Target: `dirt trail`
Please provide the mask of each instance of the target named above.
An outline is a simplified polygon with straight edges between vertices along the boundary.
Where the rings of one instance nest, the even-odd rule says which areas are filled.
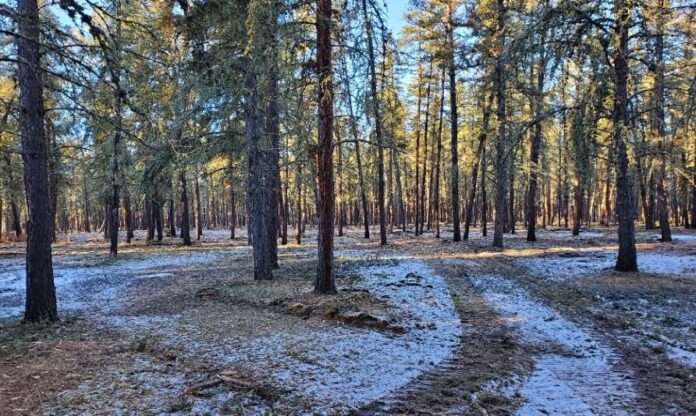
[[[532,345],[537,352],[534,357],[535,365],[534,371],[530,377],[519,380],[518,385],[506,387],[510,395],[522,395],[527,400],[516,414],[521,416],[541,414],[572,415],[622,415],[635,414],[632,404],[635,398],[631,380],[633,376],[631,372],[619,367],[621,357],[590,330],[579,326],[565,319],[555,310],[542,304],[513,282],[500,276],[486,275],[471,277],[473,283],[500,314],[509,326],[526,342]]]

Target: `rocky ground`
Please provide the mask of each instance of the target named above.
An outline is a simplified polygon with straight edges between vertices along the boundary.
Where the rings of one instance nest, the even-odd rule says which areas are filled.
[[[98,234],[65,235],[55,246],[56,284],[62,321],[53,325],[21,325],[24,286],[22,244],[0,244],[0,408],[9,415],[148,414],[285,414],[618,415],[694,415],[696,406],[696,234],[675,230],[675,243],[657,243],[655,231],[638,233],[640,273],[622,274],[611,271],[616,251],[615,230],[599,228],[583,231],[578,238],[563,230],[540,231],[538,243],[526,243],[523,235],[508,236],[505,250],[490,249],[490,238],[475,230],[469,242],[452,243],[446,229],[439,241],[431,235],[394,234],[387,248],[360,238],[360,230],[348,229],[345,237],[337,237],[338,295],[325,297],[311,294],[315,262],[311,231],[306,245],[282,247],[274,282],[253,282],[250,250],[244,238],[230,241],[226,230],[208,230],[192,248],[181,247],[175,239],[165,239],[162,245],[145,246],[141,238],[121,249],[118,261],[108,260],[107,245]]]

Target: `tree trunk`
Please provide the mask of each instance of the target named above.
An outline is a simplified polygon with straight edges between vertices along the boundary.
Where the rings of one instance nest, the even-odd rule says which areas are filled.
[[[658,139],[659,164],[657,182],[657,189],[659,216],[662,242],[671,242],[672,240],[669,222],[670,211],[665,186],[667,151],[665,124],[665,108],[664,62],[664,25],[666,24],[664,16],[665,12],[665,0],[657,0],[658,4],[655,41],[655,52],[653,70],[655,82],[654,91],[654,132]]]
[[[130,193],[126,187],[124,192],[123,203],[125,211],[126,240],[129,245],[134,237],[133,226],[133,216],[131,204]]]
[[[161,242],[163,239],[163,212],[162,201],[160,193],[158,188],[155,188],[155,191],[152,204],[153,210],[153,219],[155,222],[157,234],[157,241]]]
[[[295,182],[297,198],[296,201],[297,220],[295,232],[295,240],[296,244],[300,245],[302,241],[302,214],[302,165],[298,161]]]
[[[456,82],[455,55],[453,12],[453,6],[451,1],[449,7],[448,29],[449,51],[448,64],[450,91],[451,134],[451,163],[450,176],[452,215],[453,231],[453,241],[461,241],[460,220],[459,174],[458,141],[458,116],[457,105]]]
[[[527,198],[527,241],[532,242],[536,242],[536,222],[538,214],[537,209],[537,189],[540,151],[543,139],[541,115],[543,106],[546,60],[545,44],[546,42],[546,27],[542,26],[539,44],[539,55],[537,79],[537,84],[533,99],[534,107],[533,113],[536,120],[532,137],[531,144],[529,165],[529,184]]]
[[[467,202],[465,214],[464,240],[468,240],[470,228],[473,218],[474,203],[475,203],[477,187],[479,167],[481,164],[482,155],[485,148],[489,125],[492,95],[483,109],[483,117],[481,131],[479,135],[479,141],[471,173],[471,186]]]
[[[430,70],[427,83],[428,81],[426,96],[425,124],[424,127],[424,152],[422,168],[422,173],[420,191],[420,205],[419,209],[420,227],[419,234],[423,234],[424,230],[425,216],[425,187],[427,167],[428,151],[429,124],[431,93],[432,62],[431,60]]]
[[[26,257],[26,305],[24,321],[35,322],[45,320],[54,321],[58,319],[55,289],[53,275],[51,244],[51,219],[47,209],[50,204],[48,168],[48,153],[44,120],[43,81],[41,72],[40,33],[40,19],[36,0],[17,0],[17,11],[20,18],[16,20],[19,34],[17,38],[17,51],[19,62],[20,124],[25,183],[28,211]]]
[[[150,195],[146,195],[144,205],[145,216],[147,219],[147,227],[146,244],[150,245],[154,239],[155,233],[155,221],[153,217],[153,202]]]
[[[14,232],[17,239],[22,235],[22,229],[20,215],[19,208],[17,204],[14,199],[10,199],[10,210],[12,222],[12,227]]]
[[[692,228],[696,228],[696,138],[694,138],[693,147],[693,171],[691,183],[691,194],[692,192],[691,199],[692,199],[691,204],[691,224]]]
[[[200,188],[199,183],[198,177],[197,173],[194,177],[194,189],[196,201],[196,214],[195,212],[196,220],[196,228],[197,226],[196,235],[196,240],[200,240],[203,233],[202,213],[201,204]]]
[[[271,61],[268,67],[268,103],[266,109],[266,113],[267,133],[270,137],[270,143],[271,147],[266,155],[268,164],[270,169],[269,176],[269,188],[267,191],[269,195],[269,203],[264,207],[267,211],[267,215],[269,219],[269,226],[267,230],[267,236],[270,252],[272,268],[279,269],[278,258],[278,238],[280,227],[279,213],[282,208],[280,192],[281,187],[279,161],[280,137],[280,127],[278,97],[278,74],[275,39],[276,33],[270,34],[272,52],[268,53],[271,57]],[[273,27],[277,26],[273,23]]]
[[[495,223],[493,243],[494,247],[503,247],[503,234],[506,214],[505,205],[505,201],[508,177],[506,155],[507,150],[506,113],[505,69],[503,52],[505,45],[503,32],[506,24],[506,18],[504,0],[497,0],[498,16],[498,37],[497,41],[498,55],[496,60],[494,81],[496,89],[497,103],[498,132],[496,143],[496,159],[495,166],[496,170],[495,217]]]
[[[435,238],[440,238],[440,183],[442,144],[444,110],[445,94],[445,67],[443,66],[441,75],[440,96],[440,102],[437,140],[436,149],[434,181],[433,190],[433,210],[435,226]]]
[[[7,167],[8,177],[7,183],[9,198],[11,221],[11,225],[7,226],[12,228],[15,234],[15,238],[18,239],[22,234],[22,226],[20,216],[20,211],[17,202],[15,188],[16,190],[15,177],[14,179],[13,169],[9,152],[4,153],[4,160]]]
[[[120,227],[120,193],[121,185],[120,152],[121,130],[122,118],[121,113],[122,103],[119,79],[118,78],[113,81],[116,83],[116,129],[113,142],[112,177],[112,193],[110,203],[109,229],[110,239],[110,256],[116,259],[118,250],[118,235]]]
[[[359,185],[360,189],[362,208],[364,231],[364,238],[368,239],[370,238],[369,219],[369,212],[364,177],[362,162],[361,157],[360,146],[357,140],[357,128],[355,128],[356,139],[355,144],[356,160],[358,172]]]
[[[182,168],[179,172],[179,180],[181,188],[181,237],[185,246],[189,246],[192,244],[190,230],[190,213],[188,196],[187,191],[187,184],[186,173]]]
[[[235,180],[234,169],[230,167],[231,171],[230,172],[230,225],[230,239],[234,240],[236,237],[236,228],[237,216],[236,205]]]
[[[375,125],[375,133],[378,149],[377,171],[378,191],[377,199],[378,207],[380,231],[380,245],[387,245],[386,224],[385,193],[384,168],[384,149],[380,103],[377,87],[377,79],[375,57],[373,42],[373,37],[372,24],[367,7],[367,0],[362,0],[363,12],[365,21],[368,46],[368,57],[371,77],[370,82],[372,97],[372,106]],[[330,72],[330,54],[327,69]],[[331,122],[333,125],[333,115],[331,115]],[[327,0],[319,0],[320,4]]]
[[[614,57],[614,67],[616,79],[613,120],[614,125],[613,138],[615,154],[617,158],[617,189],[616,193],[617,199],[617,206],[619,249],[617,261],[615,268],[618,271],[638,271],[635,237],[632,201],[632,189],[629,176],[629,163],[625,140],[629,124],[627,111],[628,101],[627,90],[628,68],[628,33],[630,25],[630,8],[624,0],[615,0],[615,6],[617,19],[616,26],[617,46]]]
[[[316,21],[317,39],[317,72],[319,77],[317,102],[318,108],[318,172],[319,198],[318,255],[317,276],[315,282],[314,291],[321,294],[336,293],[333,249],[334,235],[334,211],[335,205],[333,163],[333,131],[334,125],[332,71],[332,53],[331,28],[332,0],[318,0]],[[376,92],[376,85],[373,85],[373,96]],[[372,69],[374,79],[374,65]]]
[[[264,160],[261,126],[262,120],[259,107],[257,76],[251,68],[246,77],[246,86],[247,90],[245,124],[248,152],[247,207],[249,218],[248,232],[251,236],[253,249],[254,271],[254,280],[272,280],[273,276],[271,270],[273,265],[267,236],[270,225],[264,211],[268,196],[265,190],[267,176],[264,172],[265,165]]]
[[[422,86],[423,81],[422,72],[422,65],[419,63],[417,71],[418,75],[417,81],[418,86],[416,110],[415,131],[416,138],[415,145],[415,171],[416,179],[414,183],[415,190],[414,195],[414,233],[417,237],[419,234],[419,224],[420,220],[419,216],[420,214],[419,210],[420,202],[419,182],[420,172],[420,156],[421,123]]]
[[[482,221],[481,228],[482,236],[487,237],[488,212],[488,200],[486,184],[486,167],[487,169],[486,160],[486,155],[487,153],[485,145],[482,151],[481,162],[481,223]]]

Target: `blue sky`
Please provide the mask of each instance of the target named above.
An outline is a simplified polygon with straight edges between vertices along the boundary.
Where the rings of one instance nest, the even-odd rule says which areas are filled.
[[[394,36],[398,36],[401,30],[405,24],[405,15],[407,8],[408,4],[408,0],[386,0],[388,19],[388,23],[393,32]]]

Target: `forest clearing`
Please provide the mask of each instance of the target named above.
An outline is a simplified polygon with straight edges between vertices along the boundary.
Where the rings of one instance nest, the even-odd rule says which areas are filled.
[[[490,241],[475,231],[468,242],[458,243],[410,234],[393,236],[393,243],[384,248],[361,238],[360,229],[352,228],[336,240],[338,295],[327,298],[311,293],[316,260],[315,247],[291,245],[278,251],[282,265],[273,281],[254,281],[250,248],[243,237],[230,241],[227,230],[206,230],[199,244],[186,249],[167,237],[160,246],[146,246],[140,233],[115,263],[106,254],[107,244],[99,234],[77,234],[54,244],[57,297],[64,310],[61,323],[50,327],[28,327],[11,318],[22,314],[23,294],[21,244],[1,246],[0,339],[0,407],[16,414],[407,414],[573,415],[694,414],[696,391],[696,234],[680,232],[668,247],[657,242],[655,231],[637,234],[641,273],[626,275],[611,270],[616,245],[615,230],[603,228],[582,231],[578,238],[562,230],[540,230],[539,241],[533,245],[514,237],[504,252],[490,248]]]
[[[0,0],[0,416],[279,415],[696,416],[696,4],[683,0]]]

